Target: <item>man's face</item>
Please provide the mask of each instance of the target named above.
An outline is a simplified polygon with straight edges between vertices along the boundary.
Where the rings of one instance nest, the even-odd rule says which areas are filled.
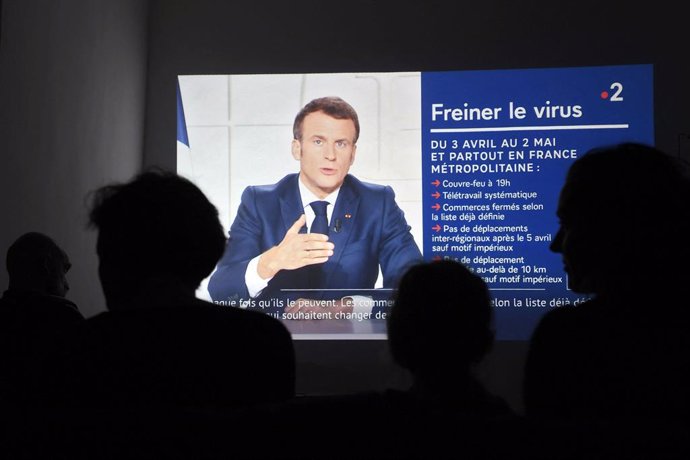
[[[300,161],[300,177],[307,188],[321,199],[336,190],[342,183],[355,159],[356,147],[354,141],[356,132],[354,122],[348,119],[337,119],[318,111],[305,116],[302,126],[302,139],[292,141],[292,154],[295,159]]]
[[[605,246],[605,237],[591,230],[597,227],[596,223],[592,222],[585,210],[575,204],[578,200],[578,193],[567,181],[560,194],[557,213],[560,223],[559,228],[550,246],[551,251],[561,254],[565,271],[568,276],[568,287],[576,293],[594,293],[597,289],[597,280],[601,278],[600,269],[601,259],[606,251],[601,247],[602,239]]]

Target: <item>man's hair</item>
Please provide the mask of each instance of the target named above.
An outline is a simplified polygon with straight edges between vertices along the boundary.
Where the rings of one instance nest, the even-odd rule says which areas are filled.
[[[680,158],[673,157],[652,146],[638,143],[622,143],[591,149],[572,163],[568,170],[559,205],[559,218],[568,225],[588,230],[589,248],[599,247],[597,266],[607,271],[607,282],[619,286],[635,286],[635,279],[649,280],[651,276],[666,279],[672,285],[671,277],[684,277],[690,250],[687,240],[690,229],[690,179],[688,163]],[[644,258],[644,269],[640,269],[640,257]]]
[[[687,209],[687,189],[690,179],[687,162],[669,155],[652,146],[636,143],[622,143],[591,149],[572,163],[567,174],[565,186],[569,188],[576,186],[578,193],[576,203],[581,206],[576,210],[581,213],[598,213],[597,219],[614,219],[618,221],[639,218],[646,222],[658,227],[658,222],[654,219],[678,219],[678,212]]]
[[[357,113],[351,105],[339,97],[332,96],[315,99],[305,105],[296,116],[293,125],[293,138],[300,141],[302,137],[302,130],[303,122],[306,116],[312,113],[318,112],[322,112],[331,117],[342,120],[352,120],[355,127],[355,136],[352,143],[357,143],[360,132],[360,127]]]
[[[490,293],[484,280],[470,271],[467,267],[458,262],[445,260],[434,262],[426,262],[412,266],[402,277],[393,298],[394,302],[388,317],[388,345],[395,362],[415,374],[420,373],[446,372],[449,367],[468,370],[471,365],[479,362],[489,350],[493,342],[492,314]]]
[[[171,277],[189,286],[196,287],[212,271],[224,250],[226,240],[217,210],[198,187],[188,180],[174,173],[153,169],[138,175],[128,183],[107,185],[94,192],[88,223],[99,230],[97,248],[101,266],[105,265],[110,272],[135,283],[152,276]]]

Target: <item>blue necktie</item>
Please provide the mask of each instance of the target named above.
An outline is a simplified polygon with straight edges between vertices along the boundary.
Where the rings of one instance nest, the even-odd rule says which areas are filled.
[[[327,216],[327,207],[329,203],[326,201],[315,201],[310,204],[315,214],[315,217],[310,228],[310,233],[319,233],[323,234],[328,235],[329,231],[328,221]]]

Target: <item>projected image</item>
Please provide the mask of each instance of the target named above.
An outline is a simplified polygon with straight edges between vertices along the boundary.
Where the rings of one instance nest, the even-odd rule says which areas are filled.
[[[200,287],[198,295],[223,305],[258,309],[284,320],[295,336],[334,335],[355,338],[385,338],[385,318],[393,285],[410,264],[422,260],[420,73],[360,74],[195,76],[178,77],[187,136],[178,153],[178,171],[198,184],[217,206],[230,237],[228,249],[213,275]],[[316,216],[310,202],[327,200],[325,231],[311,232]],[[295,131],[295,118],[304,108],[303,117]],[[324,235],[321,242],[314,234]]]
[[[497,340],[526,340],[541,316],[549,309],[575,306],[584,299],[569,291],[559,255],[548,251],[552,233],[557,229],[556,204],[568,164],[592,147],[624,141],[653,144],[653,86],[651,65],[474,71],[264,75],[179,75],[178,112],[178,171],[198,184],[219,210],[222,222],[230,236],[226,252],[212,275],[199,287],[198,296],[230,308],[255,308],[283,320],[296,338],[385,339],[385,320],[396,281],[409,265],[419,260],[453,259],[464,263],[487,282],[492,292]],[[325,202],[322,215],[314,201]]]

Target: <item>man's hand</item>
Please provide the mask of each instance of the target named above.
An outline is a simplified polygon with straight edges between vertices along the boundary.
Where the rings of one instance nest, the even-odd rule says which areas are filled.
[[[259,259],[257,269],[259,276],[263,279],[273,278],[281,270],[291,270],[314,264],[320,264],[326,262],[333,253],[334,244],[328,241],[328,235],[313,233],[299,233],[300,229],[306,224],[306,218],[304,213],[288,230],[280,243],[262,254]]]

